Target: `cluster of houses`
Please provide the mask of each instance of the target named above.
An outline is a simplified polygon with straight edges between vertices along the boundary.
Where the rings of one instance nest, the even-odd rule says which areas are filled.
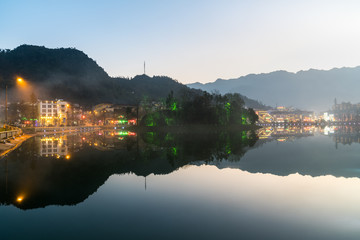
[[[74,104],[60,99],[54,100],[39,100],[36,104],[26,103],[13,103],[8,105],[7,113],[5,113],[5,106],[0,106],[1,117],[0,122],[5,122],[5,114],[7,118],[7,122],[13,125],[26,126],[39,126],[43,127],[62,126],[93,125],[104,125],[129,124],[133,125],[137,124],[138,114],[138,107],[130,105],[108,104],[105,103],[96,105],[91,109],[86,110],[78,104]]]
[[[295,109],[282,107],[277,107],[276,109],[266,110],[256,110],[256,113],[259,117],[259,122],[262,123],[286,123],[307,122],[313,122],[317,120],[318,120],[318,116],[315,115],[314,112]]]

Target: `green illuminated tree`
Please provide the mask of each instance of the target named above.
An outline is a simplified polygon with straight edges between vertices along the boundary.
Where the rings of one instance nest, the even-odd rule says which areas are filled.
[[[177,111],[178,109],[178,104],[174,96],[174,94],[172,90],[171,91],[167,97],[166,100],[165,105],[166,103],[166,108],[172,111]]]

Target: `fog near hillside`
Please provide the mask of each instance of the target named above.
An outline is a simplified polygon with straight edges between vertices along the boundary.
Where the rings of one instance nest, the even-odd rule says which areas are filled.
[[[225,80],[219,79],[212,83],[203,84],[197,83],[187,85],[190,87],[211,91],[215,89],[222,93],[237,92],[250,98],[259,100],[267,105],[276,106],[290,106],[302,109],[318,111],[324,111],[330,109],[336,97],[338,102],[349,102],[356,103],[360,102],[360,96],[359,92],[360,86],[360,67],[352,68],[336,68],[329,70],[317,70],[311,69],[307,71],[301,71],[296,73],[292,73],[284,71],[279,71],[263,74],[252,74],[235,79]]]

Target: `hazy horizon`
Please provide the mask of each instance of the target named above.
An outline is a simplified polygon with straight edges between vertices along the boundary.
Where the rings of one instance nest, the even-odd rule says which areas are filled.
[[[267,74],[277,72],[282,72],[282,71],[294,74],[296,74],[300,72],[304,72],[312,70],[321,71],[328,71],[336,69],[351,69],[355,68],[360,67],[360,63],[359,65],[351,66],[333,67],[325,69],[307,68],[309,69],[301,69],[297,71],[291,71],[284,69],[279,69],[271,71],[265,72],[256,72],[249,73],[239,76],[232,77],[224,79],[225,78],[216,78],[215,80],[206,82],[199,82],[185,83],[186,85],[190,85],[196,83],[205,84],[209,83],[213,83],[217,81],[218,80],[237,80],[237,79],[251,75],[256,75]]]
[[[356,66],[360,65],[360,33],[356,31],[360,18],[356,11],[360,6],[357,1],[305,1],[299,2],[275,0],[270,2],[258,1],[173,1],[169,2],[157,1],[67,1],[56,2],[42,1],[13,1],[5,0],[0,2],[1,13],[0,18],[0,49],[12,49],[22,44],[38,45],[52,48],[73,47],[83,51],[99,63],[110,76],[119,76],[130,77],[143,73],[143,62],[146,61],[146,71],[148,75],[164,75],[169,76],[185,84],[197,82],[212,82],[219,78],[226,79],[235,78],[250,74],[265,73],[280,70],[292,72],[309,69],[327,69]]]

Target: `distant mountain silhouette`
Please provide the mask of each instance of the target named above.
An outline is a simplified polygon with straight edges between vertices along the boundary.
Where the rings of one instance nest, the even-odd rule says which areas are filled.
[[[12,50],[4,50],[0,51],[0,87],[3,89],[6,83],[10,89],[16,84],[15,80],[17,76],[21,76],[33,85],[35,90],[40,98],[61,98],[69,101],[87,105],[93,105],[99,103],[105,102],[129,104],[133,104],[137,102],[145,96],[150,100],[156,100],[160,98],[165,98],[172,90],[176,96],[183,91],[188,91],[201,93],[201,91],[191,89],[184,85],[168,77],[160,76],[150,77],[146,75],[138,75],[131,79],[125,78],[112,78],[93,60],[81,51],[70,48],[48,49],[48,48],[36,46],[23,45]]]
[[[307,71],[300,71],[296,73],[292,73],[284,71],[277,71],[269,73],[257,74],[252,74],[235,79],[225,80],[219,79],[214,82],[205,84],[198,83],[188,84],[189,87],[210,91],[217,90],[221,93],[237,92],[253,99],[257,99],[268,105],[274,106],[279,105],[291,106],[303,109],[316,110],[327,110],[334,104],[334,98],[337,98],[338,102],[346,101],[350,101],[354,103],[360,102],[360,95],[358,90],[360,87],[360,67],[352,68],[336,68],[329,70],[317,70],[311,69]]]

